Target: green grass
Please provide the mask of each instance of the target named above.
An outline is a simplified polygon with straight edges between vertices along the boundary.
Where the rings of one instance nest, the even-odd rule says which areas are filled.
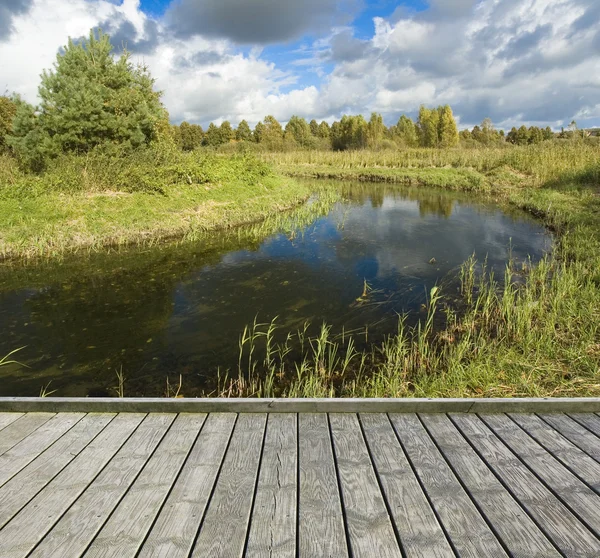
[[[58,160],[41,176],[22,173],[10,158],[0,158],[0,259],[59,256],[69,252],[96,250],[109,246],[140,244],[146,245],[169,239],[196,239],[206,231],[229,228],[262,220],[270,215],[296,206],[306,200],[310,193],[305,186],[271,171],[269,166],[251,157],[244,156],[225,158],[202,154],[163,153],[155,150],[149,150],[132,157],[116,158],[98,154],[86,157],[67,157]]]

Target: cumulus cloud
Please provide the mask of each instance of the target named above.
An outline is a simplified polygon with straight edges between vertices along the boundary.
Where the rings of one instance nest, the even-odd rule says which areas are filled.
[[[13,17],[17,15],[26,14],[30,9],[33,0],[3,0],[2,4],[0,4],[0,41],[6,39],[11,33],[13,29],[12,24]]]
[[[306,33],[315,34],[328,30],[331,26],[347,22],[359,5],[358,0],[218,0],[177,0],[167,12],[167,20],[175,33],[179,36],[187,37],[196,35],[223,38],[242,44],[264,44],[289,41],[298,38]]]

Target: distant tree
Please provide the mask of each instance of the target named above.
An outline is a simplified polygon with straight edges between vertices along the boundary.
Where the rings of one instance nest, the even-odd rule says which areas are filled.
[[[221,143],[229,143],[235,137],[235,133],[229,121],[225,120],[221,125],[219,129],[221,138]]]
[[[512,127],[506,138],[507,142],[514,144],[517,144],[517,140],[518,132],[516,128],[517,127]]]
[[[525,125],[523,125],[517,130],[516,135],[516,142],[514,142],[518,145],[525,145],[529,143],[529,131]]]
[[[439,126],[439,113],[437,109],[429,109],[421,105],[419,112],[417,123],[417,127],[420,147],[437,147],[439,142],[438,130]]]
[[[335,149],[363,149],[367,147],[368,129],[368,125],[363,116],[361,115],[354,116],[344,115],[339,123],[339,134],[336,130],[336,142]]]
[[[174,136],[176,142],[183,151],[191,151],[202,145],[204,135],[201,125],[190,124],[184,120],[179,127],[175,127],[175,132]]]
[[[242,120],[238,125],[235,135],[236,140],[241,141],[252,141],[252,133],[250,128],[246,120]]]
[[[377,147],[384,138],[384,134],[386,129],[381,114],[373,112],[370,117],[367,127],[367,145],[372,148]]]
[[[285,128],[285,135],[286,139],[290,138],[301,147],[307,147],[312,145],[312,139],[311,130],[309,125],[304,118],[293,115],[288,122]]]
[[[471,131],[467,129],[466,129],[459,131],[459,136],[461,140],[468,141],[472,141],[473,139]]]
[[[95,33],[92,29],[87,40],[75,44],[70,38],[64,50],[58,53],[53,70],[43,72],[38,94],[41,99],[40,107],[33,111],[24,103],[20,103],[13,124],[13,132],[8,141],[19,156],[34,166],[39,166],[48,158],[66,152],[86,152],[100,145],[119,145],[125,148],[137,148],[159,137],[159,130],[164,129],[168,122],[168,115],[160,100],[161,94],[153,89],[154,82],[145,66],[135,66],[131,63],[129,53],[123,52],[118,59],[113,56],[109,36],[99,31]]]
[[[260,142],[265,144],[268,148],[275,149],[281,148],[283,144],[283,130],[280,124],[273,115],[269,115],[264,118],[264,128],[261,137]]]
[[[544,139],[543,132],[539,127],[535,126],[531,126],[528,130],[529,136],[529,143],[532,144],[536,144],[541,143]]]
[[[415,147],[419,145],[419,140],[416,126],[412,119],[405,115],[401,115],[395,128],[394,139],[406,147]]]
[[[262,122],[258,122],[255,127],[254,131],[253,132],[253,138],[255,142],[260,143],[262,142],[264,136],[265,130],[265,126]]]
[[[326,121],[322,121],[319,125],[318,130],[318,137],[322,138],[323,139],[329,139],[331,130],[329,125]]]
[[[204,136],[203,145],[211,147],[215,147],[220,145],[223,143],[220,129],[213,123],[211,122],[208,127]]]
[[[312,119],[309,124],[311,133],[314,137],[318,137],[319,133],[319,126],[316,120]]]
[[[6,142],[6,136],[12,133],[13,129],[13,120],[16,114],[18,106],[17,103],[17,99],[6,96],[0,96],[0,152],[6,150],[8,146]]]
[[[543,134],[544,140],[550,140],[554,138],[554,134],[550,126],[548,126],[543,130]]]
[[[453,147],[457,145],[459,141],[458,131],[451,107],[448,104],[438,108],[439,115],[438,124],[438,143],[439,147],[446,148]]]

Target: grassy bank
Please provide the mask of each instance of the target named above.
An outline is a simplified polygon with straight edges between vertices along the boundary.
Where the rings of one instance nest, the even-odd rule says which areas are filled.
[[[478,174],[496,199],[534,213],[557,234],[554,253],[537,265],[518,268],[509,263],[502,288],[480,262],[466,261],[461,274],[461,296],[457,299],[438,289],[431,292],[425,318],[414,328],[408,328],[401,317],[397,331],[367,351],[356,351],[356,335],[341,334],[324,325],[319,336],[308,340],[303,331],[291,333],[284,345],[273,343],[277,331],[273,323],[249,328],[241,339],[239,371],[222,378],[219,393],[228,396],[251,395],[309,397],[337,396],[370,397],[417,397],[600,396],[600,153],[597,148],[577,144],[549,145],[544,147],[464,152],[416,150],[411,153],[320,153],[272,154],[266,158],[290,172],[304,175],[327,166],[332,174],[358,170],[366,176],[392,176],[396,171],[402,182],[407,167],[418,169],[424,161],[437,166],[464,165]],[[301,355],[288,359],[294,342],[302,344]],[[424,167],[423,177],[431,176],[431,169]],[[443,327],[433,327],[443,316]]]
[[[22,172],[10,157],[0,157],[0,259],[27,258],[38,256],[55,256],[67,253],[94,250],[109,246],[151,244],[168,239],[194,239],[205,231],[228,228],[259,221],[276,212],[294,207],[308,198],[309,192],[305,186],[272,171],[269,165],[250,157],[242,156],[225,158],[207,154],[148,149],[126,157],[97,154],[85,156],[65,156],[52,162],[51,166],[41,175]]]

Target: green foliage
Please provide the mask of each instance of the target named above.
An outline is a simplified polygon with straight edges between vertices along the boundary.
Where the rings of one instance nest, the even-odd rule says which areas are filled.
[[[323,121],[319,124],[318,133],[318,137],[322,139],[329,139],[330,137],[331,132],[329,124],[325,121]]]
[[[458,132],[456,122],[454,118],[452,110],[449,105],[445,105],[438,108],[439,117],[438,124],[438,146],[442,148],[447,148],[456,146],[459,142]]]
[[[356,149],[363,149],[367,147],[368,137],[368,125],[362,115],[352,116],[344,115],[339,123],[334,123],[331,129],[331,141],[333,149],[337,150]]]
[[[221,131],[214,123],[210,123],[207,129],[203,139],[203,145],[211,147],[215,147],[220,145],[223,143]]]
[[[91,31],[88,39],[76,44],[70,39],[63,52],[59,53],[53,70],[44,71],[38,92],[41,99],[39,108],[34,110],[24,103],[19,104],[13,127],[13,133],[7,140],[24,163],[40,168],[49,160],[64,153],[84,153],[99,146],[110,146],[117,145],[130,150],[147,144],[157,138],[157,126],[169,117],[160,100],[161,93],[153,90],[154,81],[144,66],[134,66],[127,51],[115,60],[108,35]]]
[[[373,112],[368,123],[367,134],[367,143],[368,147],[375,148],[380,144],[384,137],[386,130],[381,114]]]
[[[309,124],[311,135],[315,137],[318,137],[319,133],[319,126],[316,120],[312,119]]]
[[[436,109],[429,109],[421,105],[419,112],[417,123],[417,127],[419,139],[419,145],[422,147],[438,147],[439,143],[439,111]]]
[[[185,121],[178,126],[173,126],[173,133],[176,144],[184,151],[192,151],[202,145],[204,134],[202,127],[196,124],[190,124]]]
[[[283,143],[283,130],[280,124],[274,116],[268,114],[263,121],[264,127],[260,136],[259,142],[265,144],[266,148],[276,149],[280,149]]]
[[[252,133],[250,128],[246,120],[242,120],[238,125],[235,133],[235,137],[237,141],[252,141]]]
[[[12,133],[13,127],[13,120],[17,111],[17,102],[12,98],[5,96],[0,96],[0,153],[6,150],[8,146],[6,142],[6,136]]]
[[[304,118],[293,115],[288,122],[285,128],[285,139],[292,139],[299,147],[308,147],[314,145],[313,138],[311,132],[311,128]]]
[[[219,129],[220,134],[221,138],[221,143],[229,143],[235,137],[235,133],[229,121],[224,121],[221,125]]]
[[[399,119],[394,131],[393,138],[396,142],[405,147],[416,147],[419,142],[416,125],[408,116],[402,115]]]

